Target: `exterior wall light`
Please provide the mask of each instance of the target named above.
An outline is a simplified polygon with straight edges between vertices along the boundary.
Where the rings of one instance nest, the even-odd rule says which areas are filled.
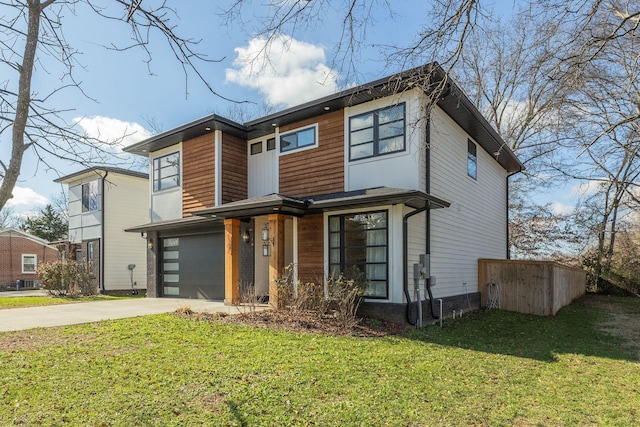
[[[261,240],[264,242],[268,242],[269,240],[269,227],[268,223],[265,223],[265,224],[261,231]]]
[[[247,244],[250,243],[251,239],[250,230],[248,229],[243,233],[242,238],[243,242]]]
[[[263,256],[267,257],[270,256],[270,246],[269,242],[264,242],[262,246]]]

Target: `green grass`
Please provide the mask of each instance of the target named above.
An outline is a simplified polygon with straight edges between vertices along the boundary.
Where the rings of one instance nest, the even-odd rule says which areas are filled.
[[[10,297],[4,297],[0,293],[0,309],[5,309],[27,307],[43,306],[65,304],[94,301],[121,299],[128,299],[134,297],[142,297],[143,295],[120,296],[100,295],[80,297],[60,297],[38,296]]]
[[[545,318],[498,311],[485,311],[446,321],[443,330],[433,326],[401,336],[381,338],[334,337],[250,328],[163,315],[74,326],[0,334],[0,425],[175,426],[465,426],[632,425],[640,423],[640,362],[618,339],[598,331],[597,324],[607,312],[578,303],[561,310],[555,318]]]

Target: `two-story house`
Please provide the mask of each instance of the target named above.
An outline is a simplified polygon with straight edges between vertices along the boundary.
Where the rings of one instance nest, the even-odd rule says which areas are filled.
[[[275,299],[274,281],[287,265],[293,265],[296,280],[320,280],[354,265],[366,274],[369,284],[365,308],[391,318],[402,318],[411,299],[415,302],[413,265],[422,262],[422,276],[433,277],[433,299],[441,298],[451,307],[478,308],[477,259],[507,257],[507,176],[521,170],[522,164],[452,80],[433,108],[429,108],[430,86],[443,81],[443,72],[436,63],[382,79],[241,124],[213,114],[130,146],[126,151],[150,157],[151,222],[127,230],[147,234],[149,248],[148,296],[223,299],[230,304],[238,302],[242,285],[254,286],[257,293]],[[424,279],[418,279],[424,296]]]
[[[142,236],[124,232],[125,228],[149,220],[149,191],[147,174],[114,167],[93,167],[56,179],[55,182],[68,185],[69,242],[76,248],[75,259],[90,261],[94,270],[95,284],[101,293],[128,291],[132,289],[132,282],[136,284],[136,289],[146,289],[147,277],[147,241]]]

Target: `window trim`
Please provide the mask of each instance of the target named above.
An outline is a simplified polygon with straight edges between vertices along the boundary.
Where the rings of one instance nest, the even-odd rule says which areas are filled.
[[[266,147],[267,151],[271,151],[276,149],[276,138],[274,137],[270,138],[269,137],[266,141]]]
[[[404,152],[406,151],[407,144],[406,137],[407,132],[406,117],[406,102],[400,102],[398,103],[375,109],[354,115],[349,117],[348,123],[349,127],[348,132],[349,137],[348,152],[349,162],[364,160]],[[403,144],[401,149],[388,152],[380,153],[379,150],[380,143],[379,132],[380,125],[378,120],[380,113],[385,110],[394,108],[402,106],[403,138]],[[373,155],[354,158],[352,156],[352,120],[359,117],[373,114],[373,122],[372,126],[373,130],[373,138],[371,142],[373,145]],[[356,146],[366,144],[357,144]]]
[[[261,141],[260,141],[250,144],[250,155],[255,155],[260,154],[263,152],[262,147],[263,142]]]
[[[384,229],[386,233],[385,255],[385,259],[384,263],[380,262],[367,262],[366,259],[364,265],[366,271],[366,265],[375,265],[384,264],[386,268],[385,296],[375,295],[365,295],[364,298],[375,300],[386,300],[390,299],[389,284],[390,279],[389,256],[390,237],[389,232],[390,227],[389,220],[389,209],[377,209],[379,210],[348,212],[327,216],[327,251],[328,249],[327,258],[330,273],[333,266],[339,265],[341,271],[343,271],[351,266],[346,264],[345,259],[345,253],[347,248],[345,245],[345,234],[344,219],[349,216],[360,215],[384,213],[385,215],[386,226]],[[339,249],[340,253],[340,260],[337,264],[331,262],[331,249]],[[337,232],[331,230],[331,218],[340,217],[340,228]],[[339,247],[335,247],[331,246],[331,234],[339,233]],[[371,247],[379,247],[382,245],[366,245],[366,248]],[[381,282],[379,279],[375,282]]]
[[[36,274],[38,261],[37,263],[37,254],[22,254],[21,259],[21,266],[22,274]],[[26,271],[25,268],[25,258],[28,258],[26,257],[33,258],[34,262],[33,263],[33,271]]]
[[[467,176],[477,181],[478,164],[477,149],[477,145],[471,139],[467,139],[467,158],[466,156],[467,163]],[[473,175],[470,166],[471,162],[475,166]]]
[[[286,155],[291,153],[298,152],[310,149],[317,148],[319,145],[319,135],[318,122],[313,124],[293,129],[289,131],[284,132],[278,135],[279,149],[279,155]],[[289,149],[283,150],[282,142],[282,138],[290,135],[298,133],[303,132],[310,129],[314,129],[314,143],[312,144],[302,146],[298,146]]]
[[[180,187],[181,183],[181,153],[179,150],[159,156],[153,158],[151,163],[152,171],[152,189],[153,193],[160,192],[178,187]],[[170,186],[161,188],[159,182],[160,184],[162,178],[170,177],[174,175],[169,175],[166,177],[164,177],[160,174],[161,168],[156,169],[156,162],[160,163],[161,159],[168,157],[173,155],[177,155],[177,172],[175,175],[177,177],[175,184]],[[158,188],[156,188],[156,183],[158,183]],[[156,177],[156,171],[159,174]]]
[[[94,212],[99,210],[99,192],[100,192],[98,180],[94,180],[81,184],[81,205],[82,213],[87,213]],[[96,192],[92,195],[95,196],[95,208],[92,210],[90,201],[92,197],[91,187],[95,185]],[[87,193],[89,195],[85,204],[85,185],[88,189]]]

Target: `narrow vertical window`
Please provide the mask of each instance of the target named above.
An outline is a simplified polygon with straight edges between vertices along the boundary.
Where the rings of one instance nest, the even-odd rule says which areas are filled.
[[[82,185],[82,212],[90,212],[98,210],[98,181],[91,181],[93,182],[86,183]]]
[[[180,155],[178,151],[164,156],[153,159],[153,190],[157,191],[178,186],[180,185]]]
[[[468,140],[467,166],[467,170],[468,176],[476,180],[477,178],[477,148],[475,144],[470,140]]]

